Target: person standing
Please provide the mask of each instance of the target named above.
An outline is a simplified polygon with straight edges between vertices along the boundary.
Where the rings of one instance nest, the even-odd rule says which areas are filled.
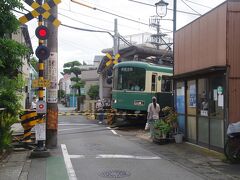
[[[101,99],[98,99],[96,103],[96,107],[98,118],[99,124],[102,124],[104,119],[103,106],[103,101],[102,103]]]
[[[37,103],[37,99],[36,96],[34,96],[32,101],[30,109],[35,110],[36,110]]]
[[[153,126],[155,121],[159,119],[160,106],[157,102],[157,100],[155,96],[153,97],[152,98],[152,104],[151,102],[148,106],[148,110],[147,119],[150,129],[150,135],[152,139],[153,137],[153,128],[154,128]]]

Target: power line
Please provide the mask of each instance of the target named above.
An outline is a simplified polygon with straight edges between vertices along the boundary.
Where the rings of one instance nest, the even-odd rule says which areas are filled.
[[[62,26],[67,27],[73,29],[84,31],[91,32],[93,32],[106,33],[113,37],[113,36],[110,32],[106,31],[94,30],[90,29],[80,28],[68,25],[64,24],[61,24]]]
[[[190,6],[183,0],[181,0],[185,5],[193,11],[197,13],[201,16],[201,14],[195,10]]]
[[[106,31],[112,32],[114,31],[110,30],[99,27],[86,23],[80,21],[72,18],[68,16],[61,13],[57,13],[59,14],[74,21],[81,23],[85,25],[87,25],[91,27],[92,27]]]
[[[88,5],[81,3],[77,1],[71,0],[73,2],[81,5],[94,10],[97,10],[104,13],[109,14],[114,16],[119,17],[123,19],[131,21],[137,23],[142,24],[148,26],[149,26],[149,24],[139,21],[125,17],[114,13],[103,10],[96,7],[92,7]],[[167,31],[172,32],[171,30],[162,28],[160,29]]]
[[[93,18],[94,20],[105,21],[103,22],[107,23],[113,24],[113,21],[111,21],[101,18],[88,15],[81,13],[66,9],[60,8],[58,8],[64,11],[67,11],[72,13],[77,14],[91,18]],[[119,23],[121,24],[117,24],[119,25],[130,29],[134,29],[139,30],[138,28],[134,27],[133,27],[126,25]]]
[[[198,3],[188,0],[184,0],[189,2],[193,4],[195,4],[206,8],[213,9],[211,7]]]
[[[175,10],[180,13],[187,14],[191,15],[200,16],[199,13],[195,14],[197,13],[193,13],[180,10]],[[157,6],[150,4],[138,1],[132,0],[127,0],[130,1],[141,4],[150,6],[155,7]],[[171,8],[167,8],[167,10],[173,11],[173,9]]]

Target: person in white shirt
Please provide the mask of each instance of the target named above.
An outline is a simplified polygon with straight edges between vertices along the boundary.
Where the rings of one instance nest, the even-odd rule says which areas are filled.
[[[33,97],[33,101],[32,101],[30,109],[31,109],[35,110],[37,105],[37,100],[35,96]]]
[[[150,128],[150,133],[152,139],[153,137],[153,125],[155,121],[159,119],[160,106],[157,102],[157,101],[156,97],[152,97],[152,103],[149,104],[148,107],[147,121],[148,121]]]

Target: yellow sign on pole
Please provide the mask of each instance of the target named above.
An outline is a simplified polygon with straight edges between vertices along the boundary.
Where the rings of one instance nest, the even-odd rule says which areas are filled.
[[[106,55],[107,56],[109,60],[106,62],[106,66],[108,66],[112,64],[113,62],[113,64],[117,64],[118,62],[119,57],[120,59],[120,54],[118,53],[114,56],[116,57],[112,57],[108,52]]]
[[[32,85],[33,88],[42,87],[49,87],[50,85],[50,81],[48,80],[43,79],[45,80],[36,79],[38,80],[33,80]]]

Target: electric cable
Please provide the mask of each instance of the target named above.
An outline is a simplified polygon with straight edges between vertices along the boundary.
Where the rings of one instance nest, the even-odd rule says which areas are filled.
[[[199,13],[195,14],[197,13],[193,13],[180,10],[176,10],[176,12],[181,13],[192,15],[199,16]],[[150,6],[155,7],[157,6],[150,4],[138,1],[132,0],[127,0],[130,1],[141,4]],[[173,9],[171,8],[167,8],[167,10],[173,11]]]
[[[91,9],[100,11],[101,12],[115,16],[123,19],[131,21],[137,23],[142,24],[148,26],[149,26],[149,24],[139,21],[125,17],[114,13],[103,10],[96,7],[92,7],[88,5],[84,4],[74,0],[70,0],[75,3],[86,7]],[[171,30],[163,28],[160,28],[160,29],[171,32]]]
[[[94,30],[90,29],[80,28],[68,25],[64,24],[61,24],[62,26],[67,27],[73,29],[85,31],[90,32],[95,32],[106,33],[113,37],[114,37],[110,32],[106,31]]]
[[[188,0],[184,0],[189,2],[193,4],[195,4],[206,8],[213,9],[211,7],[198,3]]]
[[[86,23],[80,21],[72,18],[68,16],[61,13],[57,13],[60,15],[72,20],[83,24],[88,26],[92,27],[106,31],[112,32],[114,31],[110,30],[103,28],[99,27]]]
[[[201,14],[195,10],[190,6],[183,0],[181,0],[185,5],[193,11],[197,13],[201,16]]]
[[[113,21],[111,21],[97,17],[92,16],[81,13],[66,9],[60,8],[59,7],[60,10],[67,11],[71,13],[78,14],[86,17],[93,18],[95,20],[104,21],[106,23],[113,24]],[[128,25],[120,24],[120,23],[117,25],[131,29],[133,29],[140,30],[138,28],[129,26]]]

